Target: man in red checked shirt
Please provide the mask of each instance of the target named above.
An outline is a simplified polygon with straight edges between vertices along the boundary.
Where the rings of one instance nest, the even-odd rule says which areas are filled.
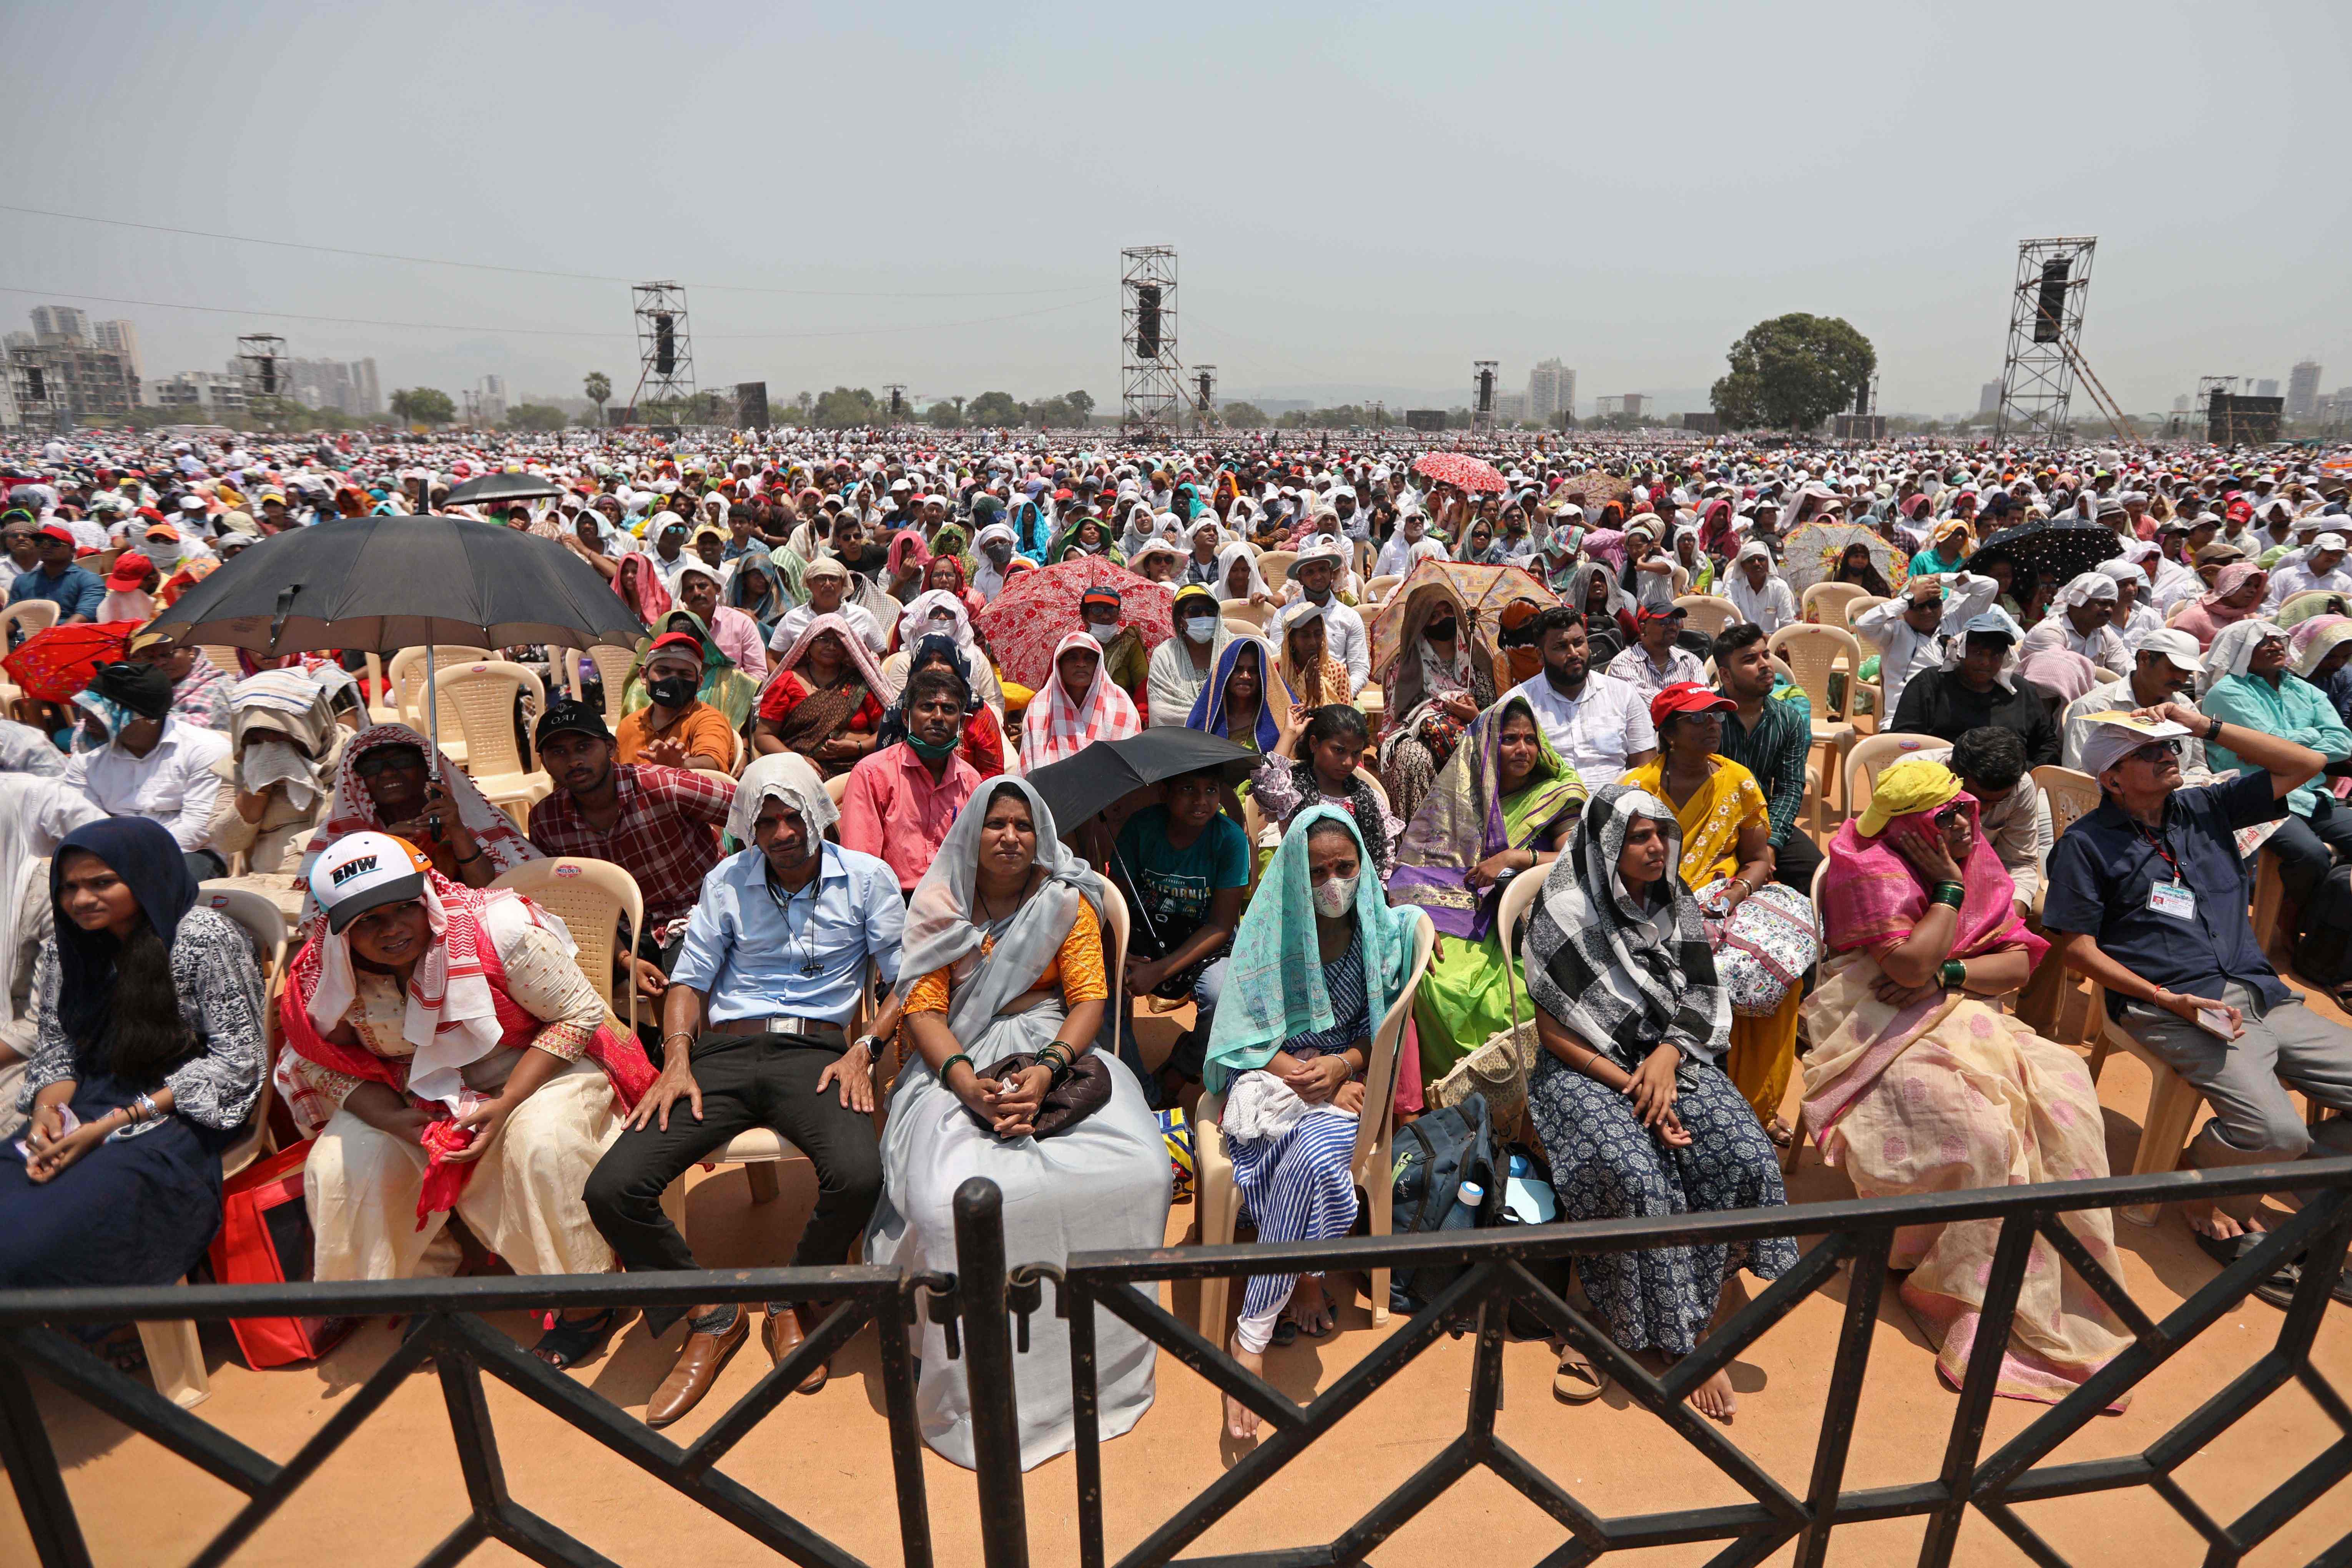
[[[639,1010],[645,1028],[658,1032],[659,1002],[705,874],[720,859],[719,835],[734,798],[736,781],[724,773],[614,761],[615,741],[598,709],[568,698],[553,702],[536,726],[535,742],[541,764],[559,788],[530,811],[529,837],[545,855],[607,860],[625,868],[635,880],[645,901],[645,920],[636,953],[615,959],[628,963],[640,997],[654,1005]]]

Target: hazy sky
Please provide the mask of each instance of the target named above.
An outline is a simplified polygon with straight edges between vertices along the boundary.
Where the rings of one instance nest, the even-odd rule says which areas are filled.
[[[903,380],[914,394],[1118,392],[1118,250],[1151,242],[1180,248],[1179,350],[1235,392],[1314,384],[1466,387],[1472,358],[1498,358],[1507,389],[1551,354],[1578,369],[1580,395],[1707,385],[1740,331],[1789,310],[1844,316],[1876,343],[1886,409],[1973,410],[1979,383],[1998,376],[2017,240],[2044,234],[2099,237],[2083,347],[2127,410],[2162,407],[2205,372],[2276,376],[2315,353],[2329,387],[2352,384],[2352,221],[2342,123],[2352,7],[2338,4],[1968,4],[1267,5],[636,4],[51,4],[1,6],[0,204],[512,268],[688,281],[699,382],[766,379],[772,393]],[[48,299],[138,321],[148,374],[222,366],[239,331],[278,331],[298,356],[376,356],[385,388],[505,374],[510,391],[572,391],[595,368],[626,389],[636,369],[626,284],[411,265],[0,213],[0,287],[1,322]],[[369,319],[381,326],[157,308],[166,303]]]

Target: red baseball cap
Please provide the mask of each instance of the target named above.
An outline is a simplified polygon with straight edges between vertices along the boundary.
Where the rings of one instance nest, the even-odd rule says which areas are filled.
[[[152,562],[145,554],[129,551],[119,557],[106,580],[106,586],[111,591],[125,592],[139,588],[150,572],[154,569]]]
[[[1664,606],[1646,605],[1640,608],[1636,616],[1637,625],[1659,618],[1687,617],[1687,609],[1678,605],[1670,605]]]
[[[1669,717],[1683,714],[1731,711],[1738,708],[1735,700],[1701,683],[1684,681],[1668,684],[1651,700],[1650,712],[1654,726],[1662,726]]]
[[[41,537],[72,545],[78,544],[78,541],[71,530],[61,524],[52,523],[42,526],[38,531]]]

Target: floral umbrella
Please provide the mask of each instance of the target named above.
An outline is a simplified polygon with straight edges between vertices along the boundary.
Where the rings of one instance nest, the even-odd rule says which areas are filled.
[[[1890,595],[1899,595],[1908,574],[1908,558],[1895,545],[1865,525],[1844,522],[1810,522],[1794,529],[1782,543],[1781,574],[1793,592],[1801,595],[1809,586],[1833,580],[1845,551],[1858,543],[1869,550],[1872,563],[1886,581]]]
[[[1412,464],[1412,470],[1436,481],[1474,492],[1501,493],[1507,487],[1505,479],[1496,468],[1482,460],[1456,452],[1433,452],[1423,455]]]
[[[1062,637],[1081,626],[1080,601],[1087,589],[1102,584],[1115,588],[1121,595],[1120,626],[1135,627],[1148,649],[1172,636],[1173,586],[1150,581],[1096,556],[1023,573],[1014,577],[976,617],[977,627],[986,637],[1003,678],[1034,689],[1043,685],[1050,670],[1053,649]]]
[[[1436,588],[1453,596],[1467,618],[1466,629],[1482,649],[1493,655],[1499,615],[1514,601],[1528,600],[1547,608],[1559,605],[1559,597],[1520,566],[1475,564],[1432,558],[1419,563],[1372,615],[1369,629],[1372,652],[1371,677],[1378,680],[1402,651],[1410,600],[1426,589]]]
[[[53,626],[36,633],[0,660],[0,667],[13,677],[26,697],[40,701],[64,702],[89,687],[99,666],[120,660],[131,635],[139,628],[136,622],[126,621],[102,625],[79,623]]]

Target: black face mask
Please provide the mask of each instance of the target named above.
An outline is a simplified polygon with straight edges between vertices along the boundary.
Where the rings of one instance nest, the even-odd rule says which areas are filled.
[[[673,710],[684,708],[694,700],[698,685],[694,678],[687,676],[671,676],[650,681],[647,689],[654,701]]]
[[[1455,620],[1450,618],[1441,621],[1433,621],[1426,626],[1426,632],[1430,637],[1442,641],[1454,640],[1457,632],[1457,624]]]

